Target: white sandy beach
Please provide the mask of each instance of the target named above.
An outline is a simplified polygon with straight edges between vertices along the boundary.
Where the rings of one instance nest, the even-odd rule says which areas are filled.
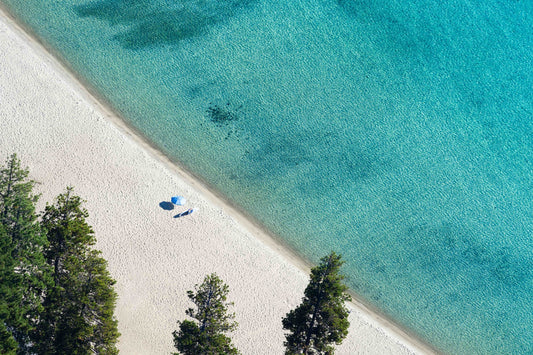
[[[284,338],[280,319],[299,303],[308,280],[308,270],[304,263],[150,146],[108,110],[97,102],[58,62],[7,17],[0,12],[0,159],[4,162],[10,153],[17,152],[24,165],[30,168],[32,178],[39,182],[38,191],[42,193],[40,208],[70,185],[75,186],[75,192],[87,200],[86,206],[98,240],[97,246],[108,261],[111,274],[117,280],[116,289],[119,296],[116,311],[121,334],[119,348],[122,354],[168,354],[174,350],[172,335],[177,320],[185,319],[184,310],[191,305],[185,294],[208,273],[215,272],[228,284],[239,327],[232,335],[236,346],[245,354],[282,354]],[[350,335],[337,350],[338,354],[419,354],[431,352],[424,345],[407,336],[377,315],[360,305],[350,304]],[[199,207],[199,212],[176,220],[171,216],[184,209],[164,210],[158,204],[177,194],[188,197],[187,207]]]

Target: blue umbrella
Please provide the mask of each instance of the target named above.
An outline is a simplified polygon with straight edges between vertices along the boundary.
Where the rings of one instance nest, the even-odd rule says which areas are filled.
[[[174,196],[171,198],[171,202],[176,205],[184,205],[186,201],[186,199],[182,196]]]

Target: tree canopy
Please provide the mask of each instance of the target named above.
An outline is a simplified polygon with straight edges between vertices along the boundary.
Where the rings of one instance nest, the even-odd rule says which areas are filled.
[[[114,282],[106,268],[107,264],[98,251],[91,248],[96,242],[92,228],[86,223],[87,211],[81,207],[82,201],[79,197],[72,194],[72,188],[67,188],[66,192],[58,196],[55,204],[46,206],[42,219],[42,225],[46,229],[49,244],[44,253],[52,271],[54,282],[44,300],[45,309],[38,330],[37,350],[41,354],[67,353],[72,354],[117,354],[116,344],[119,335],[113,313],[117,296],[113,289]]]
[[[0,169],[0,354],[117,354],[116,344],[118,336],[117,323],[113,316],[116,294],[112,288],[115,282],[109,274],[105,260],[100,257],[100,253],[92,248],[95,243],[93,231],[86,221],[88,214],[81,206],[82,200],[72,194],[72,189],[68,188],[66,193],[59,195],[55,204],[47,206],[40,220],[34,208],[39,196],[32,194],[36,183],[28,178],[29,171],[21,167],[19,159],[14,153]]]
[[[226,301],[229,291],[229,287],[215,274],[207,275],[201,285],[195,285],[195,292],[191,291],[187,292],[189,298],[197,307],[186,309],[186,314],[195,320],[194,321],[186,320],[178,322],[179,326],[179,331],[173,332],[175,346],[181,354],[191,355],[239,354],[238,350],[231,344],[231,339],[224,334],[232,331],[237,327],[237,323],[233,321],[234,317],[234,313],[228,313],[228,307],[234,304]]]
[[[311,270],[310,281],[304,292],[302,303],[295,309],[290,311],[282,321],[283,329],[288,330],[285,343],[286,349],[286,354],[334,354],[333,344],[340,344],[347,334],[349,325],[348,319],[348,311],[343,303],[351,298],[345,294],[347,288],[342,281],[344,277],[340,272],[340,268],[344,262],[341,260],[341,256],[333,252],[327,256],[323,257],[318,265]]]
[[[29,171],[21,167],[20,161],[14,153],[7,160],[5,166],[0,168],[0,314],[0,349],[2,353],[27,353],[32,343],[30,337],[42,310],[41,299],[50,281],[48,268],[45,262],[42,252],[47,243],[45,234],[41,226],[38,222],[38,216],[34,209],[39,196],[33,194],[35,182],[28,179]]]

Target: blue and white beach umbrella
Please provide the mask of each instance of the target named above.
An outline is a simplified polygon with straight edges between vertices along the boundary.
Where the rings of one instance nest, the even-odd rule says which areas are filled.
[[[171,198],[171,202],[176,205],[184,205],[186,201],[185,197],[181,196],[174,196]]]

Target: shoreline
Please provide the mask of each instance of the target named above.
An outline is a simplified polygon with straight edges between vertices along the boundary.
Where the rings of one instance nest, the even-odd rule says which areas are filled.
[[[244,211],[231,203],[199,177],[189,171],[178,162],[171,159],[162,152],[140,132],[123,120],[90,85],[84,82],[63,62],[32,33],[9,14],[2,3],[0,9],[0,26],[3,25],[28,47],[36,57],[44,62],[63,84],[83,101],[80,105],[85,104],[111,126],[113,126],[128,144],[134,144],[146,155],[145,159],[159,168],[163,167],[169,173],[200,195],[196,200],[204,199],[203,203],[208,205],[227,221],[231,221],[238,230],[255,238],[259,247],[268,248],[281,259],[291,267],[296,268],[295,274],[305,274],[303,286],[307,284],[309,270],[312,265],[304,258],[278,238],[263,227]],[[351,292],[352,301],[348,305],[353,314],[383,337],[398,346],[398,351],[389,348],[390,354],[409,353],[433,353],[437,351],[413,334],[397,325],[378,310],[360,300],[355,293]],[[352,344],[345,345],[352,334],[350,334],[341,346],[337,347],[338,353],[343,354],[343,349],[350,347],[367,354],[376,344],[370,344],[366,353],[357,340]],[[297,287],[289,287],[295,295],[297,305],[302,295],[297,289],[303,285],[300,279]],[[30,167],[30,175],[34,173],[32,164],[24,157],[29,153],[22,153],[22,164]],[[5,155],[10,154],[2,141],[0,151]],[[127,274],[117,276],[112,272],[114,278],[123,283],[121,277],[128,279]],[[99,246],[111,265],[112,261],[108,259],[106,249]],[[119,330],[125,335],[121,327],[121,317],[117,316],[119,323]],[[185,306],[181,305],[173,308],[185,310]],[[91,198],[84,193],[84,197],[91,203]],[[288,310],[293,308],[294,299],[290,303]],[[121,338],[119,342],[119,350],[122,344],[125,340]],[[230,284],[230,298],[234,288]],[[88,206],[91,215],[96,212]],[[171,342],[170,331],[166,339]],[[47,182],[43,182],[43,188],[47,188]],[[117,290],[120,298],[124,295]],[[278,326],[281,333],[281,320]],[[95,230],[98,238],[98,231],[95,225]],[[191,284],[185,289],[192,289]],[[350,333],[354,331],[351,325]],[[350,323],[354,322],[351,316]],[[68,144],[64,149],[68,150]],[[203,214],[203,206],[200,213]],[[160,210],[155,212],[162,214]]]

